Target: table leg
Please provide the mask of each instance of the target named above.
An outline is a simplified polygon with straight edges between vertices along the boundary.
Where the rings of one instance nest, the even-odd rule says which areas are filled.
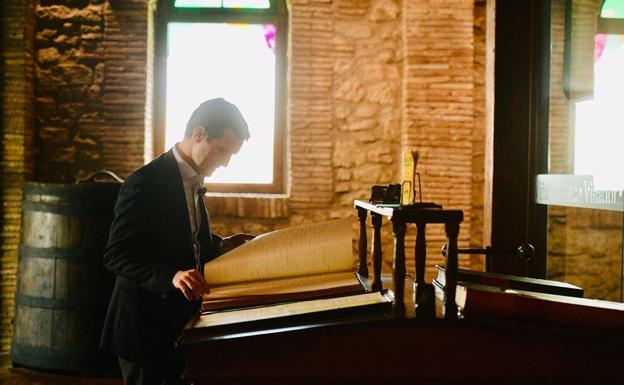
[[[368,279],[367,254],[367,239],[366,228],[367,210],[361,207],[357,207],[359,223],[359,230],[360,230],[358,246],[359,252],[359,261],[358,274],[362,277]]]
[[[393,316],[398,317],[402,317],[405,315],[404,294],[404,287],[406,274],[405,261],[405,248],[404,244],[406,228],[405,222],[401,220],[392,219],[394,238],[393,278],[395,297],[393,307]]]
[[[426,222],[417,222],[417,235],[415,243],[415,268],[416,284],[425,284],[425,275],[426,253],[426,241],[425,236]]]
[[[415,244],[415,271],[414,294],[415,314],[417,318],[435,318],[435,298],[433,285],[425,283],[426,249],[426,240],[425,236],[426,222],[417,222],[417,234]]]
[[[459,230],[459,222],[447,222],[445,225],[445,229],[448,242],[447,245],[445,275],[445,288],[444,286],[445,301],[444,305],[445,311],[445,318],[449,319],[453,319],[457,318],[457,307],[455,298],[456,294],[458,262],[458,252],[457,241]]]
[[[379,214],[371,212],[371,220],[373,227],[373,238],[372,253],[374,276],[372,286],[372,291],[379,291],[383,289],[381,278],[382,249],[381,238],[381,234],[382,216]]]

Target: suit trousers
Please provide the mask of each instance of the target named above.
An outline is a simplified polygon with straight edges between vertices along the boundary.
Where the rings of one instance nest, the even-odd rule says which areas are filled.
[[[143,363],[141,364],[129,361],[119,357],[119,364],[121,371],[124,385],[183,385],[184,383],[181,378],[183,363],[181,355],[177,354],[170,357],[165,357],[157,362]]]

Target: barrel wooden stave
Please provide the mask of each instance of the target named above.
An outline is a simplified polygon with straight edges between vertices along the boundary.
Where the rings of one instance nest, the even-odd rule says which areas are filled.
[[[19,254],[18,279],[13,341],[11,355],[14,363],[38,368],[84,371],[95,371],[106,368],[112,357],[99,349],[98,344],[101,327],[115,277],[103,269],[102,258],[113,214],[113,208],[119,184],[95,183],[71,185],[28,183],[24,186],[22,238]]]

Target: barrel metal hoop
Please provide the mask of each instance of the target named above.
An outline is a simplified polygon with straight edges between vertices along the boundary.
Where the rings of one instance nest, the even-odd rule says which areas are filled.
[[[91,204],[87,205],[87,204],[72,203],[71,205],[54,203],[56,204],[27,201],[23,201],[23,211],[42,212],[48,212],[58,214],[84,216],[85,214],[100,213],[108,213],[110,208],[105,205]]]
[[[93,193],[98,194],[106,194],[110,192],[118,192],[120,185],[119,183],[104,183],[100,182],[94,183],[72,184],[36,183],[38,182],[28,182],[23,184],[23,191],[24,195],[39,195],[54,196],[64,198],[78,198],[81,196],[88,196]]]
[[[81,247],[67,247],[63,248],[47,247],[33,247],[21,245],[18,248],[20,258],[39,258],[62,259],[66,259],[78,262],[92,262],[93,258],[88,258],[87,256],[98,253],[97,249]]]
[[[31,307],[58,310],[86,310],[90,302],[88,298],[77,299],[51,298],[32,297],[17,293],[15,299],[16,304]]]
[[[99,357],[93,353],[88,353],[83,350],[65,348],[61,349],[54,349],[38,346],[31,346],[13,342],[11,349],[11,358],[14,363],[35,367],[52,369],[79,370],[86,368],[90,362]],[[103,355],[100,351],[99,356]]]

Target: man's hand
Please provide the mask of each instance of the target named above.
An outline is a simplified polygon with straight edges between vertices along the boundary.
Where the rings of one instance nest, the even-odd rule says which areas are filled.
[[[181,291],[187,300],[191,301],[201,299],[202,294],[206,294],[209,292],[209,288],[203,276],[195,269],[190,269],[192,270],[179,271],[175,274],[173,280],[172,279],[173,286]]]
[[[254,238],[256,236],[249,234],[244,233],[240,233],[223,239],[221,243],[221,250],[223,254],[237,247]]]

